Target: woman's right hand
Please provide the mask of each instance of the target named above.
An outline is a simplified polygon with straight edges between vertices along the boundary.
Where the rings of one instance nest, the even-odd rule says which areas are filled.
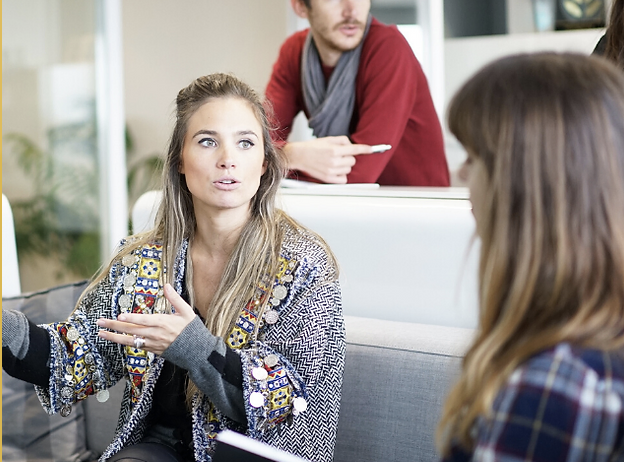
[[[164,288],[165,298],[175,307],[175,312],[170,314],[144,314],[126,313],[120,314],[116,320],[102,318],[97,321],[98,326],[109,330],[100,330],[98,334],[101,338],[123,345],[136,347],[135,338],[143,338],[141,349],[160,355],[172,344],[182,331],[196,316],[191,306],[167,283]]]

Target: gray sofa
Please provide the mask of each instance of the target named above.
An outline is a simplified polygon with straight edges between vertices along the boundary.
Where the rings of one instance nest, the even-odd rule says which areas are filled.
[[[435,427],[445,395],[458,374],[462,357],[474,332],[470,329],[382,320],[347,316],[347,353],[342,402],[335,457],[337,462],[428,461],[437,460],[434,444]],[[11,378],[3,372],[3,461],[84,461],[96,459],[112,438],[124,384],[118,384],[105,404],[91,398],[76,406],[69,417],[49,416],[42,410],[31,386]],[[19,308],[37,323],[48,322],[65,318],[84,286],[83,282],[3,300],[4,308]]]

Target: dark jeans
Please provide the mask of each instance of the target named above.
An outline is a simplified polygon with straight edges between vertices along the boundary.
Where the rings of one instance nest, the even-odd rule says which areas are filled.
[[[111,458],[106,461],[108,462],[188,462],[184,458],[173,449],[166,445],[152,442],[150,443],[139,443],[125,448],[116,454]]]

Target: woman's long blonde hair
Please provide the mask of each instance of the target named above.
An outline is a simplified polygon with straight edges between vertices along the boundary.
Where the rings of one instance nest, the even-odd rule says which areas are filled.
[[[189,119],[208,100],[216,98],[238,98],[247,102],[262,127],[266,169],[261,178],[259,188],[251,202],[250,219],[244,227],[226,266],[219,285],[207,311],[205,324],[215,336],[226,337],[245,304],[249,301],[260,283],[270,281],[277,271],[279,255],[285,227],[299,232],[303,228],[275,206],[277,190],[286,170],[286,162],[283,152],[275,148],[271,139],[270,126],[265,107],[259,95],[247,85],[232,75],[217,73],[198,78],[179,92],[176,101],[176,119],[163,171],[163,197],[156,216],[155,228],[148,232],[135,236],[133,242],[122,249],[115,260],[150,242],[161,242],[163,246],[163,265],[168,269],[164,281],[173,284],[176,271],[172,271],[182,244],[186,239],[192,243],[196,225],[192,196],[179,169]],[[191,305],[195,305],[191,259],[187,257],[186,282]],[[108,274],[112,262],[92,282],[91,287]],[[322,239],[316,235],[318,244],[324,246],[330,259],[335,264],[333,255]],[[191,382],[187,394],[188,400],[197,389]]]
[[[467,150],[483,161],[487,170],[486,199],[479,228],[481,243],[479,274],[480,316],[477,337],[464,359],[461,377],[448,397],[438,430],[438,444],[444,454],[457,442],[469,450],[473,445],[471,430],[478,417],[488,417],[496,395],[513,370],[532,355],[562,342],[608,350],[624,347],[624,75],[606,60],[573,54],[544,53],[508,57],[488,65],[468,81],[453,98],[449,110],[449,128]]]

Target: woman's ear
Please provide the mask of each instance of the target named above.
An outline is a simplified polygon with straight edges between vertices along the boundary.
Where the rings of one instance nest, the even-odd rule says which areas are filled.
[[[180,159],[180,162],[178,166],[178,172],[181,174],[185,174],[183,161],[184,160]]]
[[[262,171],[261,176],[265,174],[267,169],[268,163],[269,162],[265,160],[263,163],[262,167]]]

